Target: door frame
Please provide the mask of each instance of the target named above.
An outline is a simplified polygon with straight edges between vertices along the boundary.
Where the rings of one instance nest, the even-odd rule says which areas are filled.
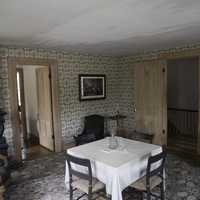
[[[200,155],[200,56],[198,56],[198,128],[197,143],[197,154]]]
[[[18,114],[17,109],[18,111],[17,98],[17,90],[16,69],[17,65],[34,65],[45,66],[49,67],[49,68],[51,75],[51,85],[52,103],[53,125],[54,138],[55,148],[55,152],[61,152],[62,150],[62,144],[61,123],[59,107],[59,96],[58,90],[59,92],[58,79],[58,67],[57,62],[56,60],[48,59],[44,59],[24,58],[8,57],[8,77],[9,85],[8,85],[10,93],[11,116],[11,123],[13,134],[13,138],[14,150],[15,158],[20,161],[22,160],[21,150],[21,146],[20,127]]]
[[[27,133],[26,118],[26,108],[25,103],[24,88],[24,76],[23,69],[21,68],[17,68],[16,70],[18,74],[19,72],[19,76],[20,80],[19,78],[20,89],[21,105],[21,120],[23,132],[24,141],[26,144],[27,138]]]
[[[197,58],[198,60],[198,105],[199,103],[198,108],[198,126],[197,143],[196,152],[199,156],[200,154],[200,57],[199,55],[200,53],[196,52],[198,53],[196,53],[189,55],[182,55],[177,54],[166,57],[167,65],[168,68],[168,61],[171,60],[182,59],[193,58]],[[168,74],[167,75],[168,77]],[[168,81],[168,78],[167,79]],[[168,92],[168,89],[167,90]],[[167,99],[166,100],[167,102]]]
[[[189,58],[196,57],[199,59],[198,69],[199,69],[198,75],[199,77],[198,88],[199,93],[198,96],[199,98],[198,103],[199,101],[198,110],[198,131],[197,142],[197,146],[196,151],[199,156],[200,154],[200,50],[195,50],[193,51],[179,52],[173,53],[175,52],[169,53],[165,53],[165,52],[159,55],[155,58],[146,58],[141,61],[136,61],[135,64],[138,63],[156,60],[165,60],[166,62],[167,63],[169,59],[170,60],[185,58]],[[167,87],[163,92],[166,98],[163,99],[163,102],[166,107],[167,105]],[[167,112],[164,113],[163,114],[163,119],[166,123],[167,125]],[[166,66],[166,80],[164,80],[166,85],[167,85],[167,75],[168,77],[167,69],[167,65]],[[166,138],[168,134],[168,133],[169,132],[166,132]],[[166,125],[166,130],[167,130],[167,126]],[[167,109],[165,110],[167,111]],[[166,144],[167,146],[167,143]]]

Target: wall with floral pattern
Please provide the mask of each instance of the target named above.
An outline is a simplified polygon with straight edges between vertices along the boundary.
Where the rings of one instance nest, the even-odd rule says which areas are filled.
[[[58,63],[59,93],[59,98],[61,121],[63,141],[66,143],[72,141],[72,136],[81,132],[83,128],[83,117],[92,114],[100,114],[105,116],[114,115],[118,111],[123,114],[123,113],[131,115],[130,108],[122,108],[121,100],[128,97],[129,91],[125,92],[126,85],[129,84],[129,66],[126,71],[121,66],[120,58],[96,56],[73,54],[69,54],[65,52],[49,51],[41,49],[15,48],[0,48],[0,55],[1,59],[0,66],[0,108],[4,109],[8,114],[6,117],[6,127],[5,134],[10,145],[10,149],[12,153],[13,142],[12,138],[13,134],[10,116],[10,98],[8,88],[8,57],[44,59],[56,59]],[[81,74],[106,74],[106,90],[107,92],[105,100],[86,101],[82,102],[79,101],[79,92],[78,75]],[[107,128],[109,130],[117,124],[113,121],[109,121]],[[127,86],[127,90],[131,87]],[[130,105],[132,101],[126,105]],[[123,101],[123,107],[125,104]]]
[[[100,114],[106,116],[117,114],[117,111],[127,116],[121,125],[126,129],[130,131],[134,130],[134,62],[141,62],[145,60],[158,59],[164,54],[168,54],[173,55],[179,53],[182,55],[192,55],[196,52],[200,52],[200,45],[190,45],[188,46],[172,49],[151,52],[137,55],[122,57],[117,57],[95,56],[75,54],[70,54],[66,52],[51,50],[23,48],[10,48],[0,47],[0,108],[4,109],[8,114],[6,117],[6,127],[5,134],[10,145],[10,152],[13,153],[13,131],[11,126],[10,111],[10,98],[8,88],[8,66],[7,57],[46,59],[56,59],[58,64],[59,92],[59,100],[61,120],[63,141],[67,143],[72,141],[72,136],[81,132],[83,127],[83,117],[92,114]],[[105,100],[89,101],[79,102],[79,94],[78,75],[80,74],[105,74],[107,81],[106,85],[107,87],[107,95]],[[108,122],[108,128],[109,130],[117,125],[113,122]]]

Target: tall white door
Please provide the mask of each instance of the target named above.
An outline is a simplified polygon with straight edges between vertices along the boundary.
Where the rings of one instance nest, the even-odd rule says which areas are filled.
[[[38,123],[39,135],[40,145],[41,145],[48,149],[52,151],[54,151],[54,146],[52,118],[52,112],[51,93],[51,88],[49,72],[49,68],[48,67],[44,67],[36,70],[37,82],[38,103]]]

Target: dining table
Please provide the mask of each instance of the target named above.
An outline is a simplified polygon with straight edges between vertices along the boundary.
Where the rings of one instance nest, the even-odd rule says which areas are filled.
[[[109,196],[110,194],[112,200],[122,200],[122,191],[126,188],[132,183],[136,181],[146,175],[147,164],[149,156],[154,155],[161,152],[162,150],[161,146],[142,142],[124,138],[120,137],[116,137],[118,145],[116,149],[109,148],[111,138],[108,137],[103,139],[82,145],[67,149],[67,153],[77,157],[89,159],[91,163],[92,171],[92,175],[100,181],[105,184],[106,192]],[[65,180],[65,184],[67,189],[69,190],[69,174],[67,162],[66,161]],[[83,173],[85,169],[77,165],[72,166]]]

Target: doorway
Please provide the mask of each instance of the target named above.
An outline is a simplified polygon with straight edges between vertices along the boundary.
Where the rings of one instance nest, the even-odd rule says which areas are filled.
[[[167,64],[168,72],[167,88],[168,116],[168,148],[175,151],[186,153],[197,154],[198,129],[198,108],[199,94],[198,90],[199,84],[199,64],[198,57],[194,57],[192,58],[188,58],[169,60]]]
[[[53,60],[26,58],[19,58],[9,57],[8,59],[9,89],[10,93],[11,111],[11,118],[13,134],[14,152],[15,159],[21,161],[22,159],[21,149],[22,145],[22,138],[26,138],[26,135],[22,137],[21,129],[24,127],[20,125],[20,115],[22,115],[22,112],[19,112],[19,105],[18,107],[19,102],[17,92],[17,70],[18,66],[42,66],[47,68],[49,73],[48,74],[48,81],[50,79],[49,84],[50,89],[48,94],[46,92],[47,90],[45,89],[45,93],[41,92],[45,98],[41,98],[46,100],[49,94],[51,100],[52,126],[53,134],[54,134],[52,139],[54,139],[54,143],[53,150],[56,152],[62,152],[62,145],[61,124],[59,106],[58,93],[59,89],[58,84],[58,76],[57,61]],[[48,120],[43,118],[39,118],[39,123],[40,129],[49,129],[51,122],[41,123]],[[48,88],[44,78],[41,74],[40,81],[40,88]],[[47,109],[43,105],[43,110]],[[45,116],[41,114],[42,117],[46,117]],[[45,104],[43,101],[41,104]]]
[[[22,159],[31,159],[34,154],[34,158],[49,154],[52,151],[54,151],[54,137],[52,119],[52,105],[51,92],[50,75],[49,67],[45,66],[30,65],[26,65],[22,66],[18,65],[16,77],[17,81],[17,96],[19,120],[20,124],[21,143],[22,155]]]

